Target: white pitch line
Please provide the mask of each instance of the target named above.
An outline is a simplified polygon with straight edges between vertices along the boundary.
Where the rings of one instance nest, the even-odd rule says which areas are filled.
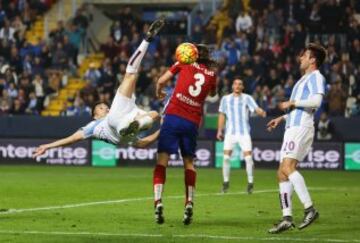
[[[7,214],[11,214],[27,212],[44,211],[64,209],[92,206],[110,204],[118,204],[130,202],[141,201],[152,200],[154,197],[142,197],[140,198],[130,198],[114,200],[99,201],[80,203],[74,204],[70,204],[55,206],[40,207],[34,208],[14,209],[10,209],[7,211],[0,212],[0,215]],[[197,194],[196,197],[219,196],[241,195],[248,194],[245,192],[230,192],[225,194],[221,193],[215,193]],[[278,192],[278,189],[269,189],[267,190],[262,190],[254,191],[253,194],[267,193]],[[335,189],[318,187],[316,188],[309,188],[309,190],[321,191],[324,190],[333,190]],[[166,199],[174,199],[183,198],[183,196],[167,196]]]
[[[101,232],[68,232],[52,231],[48,232],[44,231],[14,231],[0,230],[0,234],[38,235],[65,236],[98,236],[121,237],[134,237],[145,238],[149,237],[158,238],[182,238],[213,239],[222,240],[245,241],[253,240],[258,241],[278,241],[282,242],[286,241],[295,242],[293,241],[302,242],[306,241],[313,242],[327,242],[350,243],[359,243],[360,240],[352,239],[333,239],[311,238],[287,237],[264,237],[242,236],[234,236],[218,235],[196,234],[165,235],[159,234],[123,233]]]

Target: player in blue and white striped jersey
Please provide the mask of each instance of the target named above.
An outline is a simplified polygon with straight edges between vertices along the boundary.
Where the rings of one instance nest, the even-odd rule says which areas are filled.
[[[156,132],[143,138],[138,137],[140,131],[149,129],[156,120],[160,119],[159,114],[155,111],[148,112],[140,109],[135,103],[135,96],[134,94],[138,77],[138,73],[141,62],[147,50],[150,43],[165,24],[165,20],[162,17],[152,23],[147,32],[144,39],[129,60],[123,80],[117,90],[110,108],[106,103],[102,102],[95,104],[92,111],[92,115],[94,120],[71,135],[62,139],[57,140],[51,143],[40,145],[35,151],[33,155],[34,158],[43,154],[48,150],[53,148],[67,145],[89,138],[94,138],[102,140],[106,142],[118,145],[131,145],[137,147],[146,147],[155,141],[159,135],[159,131]]]
[[[294,226],[292,216],[292,209],[291,196],[294,189],[304,206],[305,212],[303,222],[297,227],[301,229],[305,228],[318,218],[319,214],[314,207],[303,177],[296,169],[298,162],[302,161],[311,148],[314,136],[314,114],[316,109],[320,107],[325,91],[325,79],[318,69],[323,62],[326,56],[326,50],[321,45],[310,43],[304,50],[300,57],[300,69],[304,74],[294,87],[289,101],[280,103],[279,108],[285,111],[289,110],[288,114],[272,120],[268,123],[268,130],[270,131],[278,126],[284,120],[286,120],[286,129],[282,146],[281,151],[280,163],[277,175],[279,183],[280,197],[280,201],[283,214],[283,220],[268,231],[271,233],[278,233],[290,229]]]
[[[243,81],[239,78],[235,78],[232,85],[233,92],[231,94],[223,96],[220,103],[219,112],[217,139],[222,140],[223,138],[223,130],[226,122],[226,125],[224,143],[223,172],[223,185],[222,192],[227,192],[229,187],[230,171],[230,160],[233,148],[235,144],[238,144],[243,152],[246,165],[246,169],[248,182],[247,190],[249,194],[253,192],[253,185],[254,181],[253,174],[254,163],[252,157],[252,143],[250,135],[249,112],[255,112],[260,116],[265,117],[266,113],[263,109],[259,108],[255,101],[250,95],[243,93],[244,88]]]

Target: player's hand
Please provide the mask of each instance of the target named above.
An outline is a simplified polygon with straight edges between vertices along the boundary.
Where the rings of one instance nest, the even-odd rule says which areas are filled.
[[[288,110],[286,109],[291,109],[295,107],[295,105],[294,101],[287,101],[285,102],[281,102],[279,105],[279,109],[283,111]]]
[[[43,154],[47,151],[48,147],[47,145],[40,145],[34,152],[32,157],[35,158]]]
[[[278,126],[281,122],[283,118],[281,117],[277,117],[279,118],[272,119],[267,125],[267,130],[270,132]]]
[[[267,114],[264,110],[261,110],[260,117],[261,117],[265,118]]]
[[[223,139],[223,132],[222,131],[218,131],[217,134],[217,136],[216,136],[219,141],[222,141]]]
[[[161,85],[157,84],[156,87],[156,97],[161,100],[165,98],[167,94],[166,93],[163,89]]]

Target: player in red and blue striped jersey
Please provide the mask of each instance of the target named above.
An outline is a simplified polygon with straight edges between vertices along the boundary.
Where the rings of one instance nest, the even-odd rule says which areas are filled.
[[[158,160],[154,171],[153,184],[154,188],[155,214],[156,222],[160,224],[164,222],[162,198],[166,175],[166,168],[171,154],[177,154],[179,149],[183,158],[185,173],[185,185],[186,191],[185,206],[185,210],[183,223],[187,225],[191,223],[193,211],[193,203],[196,180],[196,172],[194,166],[195,151],[197,142],[198,128],[203,116],[203,107],[205,100],[208,95],[214,96],[216,93],[216,74],[214,70],[215,62],[210,59],[208,48],[204,45],[197,45],[199,53],[199,57],[195,63],[191,64],[182,64],[177,62],[158,80],[156,93],[159,98],[164,98],[166,94],[163,89],[167,82],[177,75],[178,76],[173,93],[164,110],[165,115],[163,123],[161,127],[158,145]]]

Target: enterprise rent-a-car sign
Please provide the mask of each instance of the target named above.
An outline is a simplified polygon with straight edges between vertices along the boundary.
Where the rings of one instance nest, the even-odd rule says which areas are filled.
[[[299,168],[316,169],[343,169],[343,152],[342,143],[322,142],[315,142],[312,149],[304,159],[298,165]],[[281,144],[280,142],[259,142],[255,141],[253,144],[253,157],[255,164],[257,168],[275,168],[279,165]],[[216,155],[217,167],[221,167],[223,152],[217,151]],[[221,147],[219,144],[215,147]]]
[[[117,161],[119,166],[154,166],[156,162],[157,154],[157,146],[158,145],[154,144],[147,148],[137,148],[125,146],[117,147],[97,140],[93,140],[92,145],[92,161],[93,165],[102,166],[100,165],[107,166],[115,165],[114,161]],[[213,167],[214,154],[212,141],[198,141],[195,164],[199,167]],[[173,155],[170,157],[169,166],[178,167],[183,165],[182,158],[178,155]]]
[[[68,146],[51,149],[46,152],[42,155],[35,159],[32,158],[32,155],[38,145],[51,142],[53,140],[45,139],[0,139],[0,164],[37,164],[60,165],[90,165],[89,145],[89,141],[82,141],[72,145]]]

